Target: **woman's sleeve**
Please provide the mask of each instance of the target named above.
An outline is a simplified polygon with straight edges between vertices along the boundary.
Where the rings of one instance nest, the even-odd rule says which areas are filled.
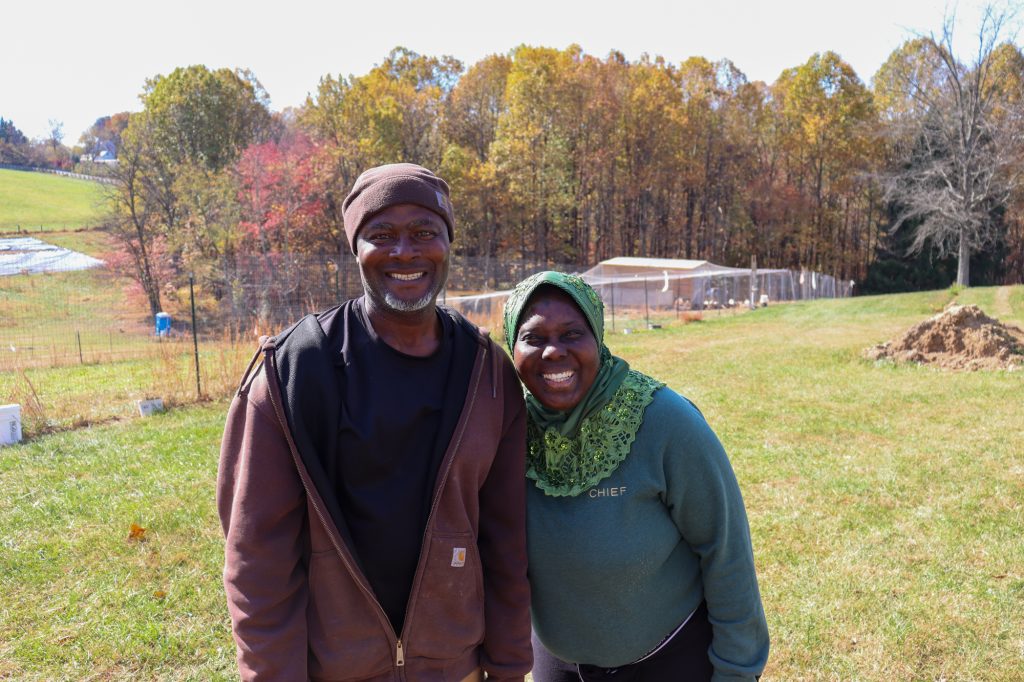
[[[705,598],[713,631],[710,657],[715,670],[713,681],[753,680],[763,672],[769,649],[768,630],[757,581],[748,522],[738,483],[723,447],[699,411],[690,402],[670,393],[673,415],[653,415],[669,428],[664,455],[666,482],[666,502],[672,517],[684,540],[699,557]]]

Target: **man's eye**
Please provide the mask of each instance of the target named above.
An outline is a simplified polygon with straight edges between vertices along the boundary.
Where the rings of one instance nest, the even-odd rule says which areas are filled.
[[[436,238],[437,234],[434,230],[421,230],[418,234],[418,238],[426,240]]]

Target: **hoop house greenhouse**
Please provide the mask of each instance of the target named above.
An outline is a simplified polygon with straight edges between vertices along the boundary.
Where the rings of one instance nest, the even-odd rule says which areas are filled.
[[[838,281],[833,277],[812,271],[795,271],[784,269],[733,268],[699,260],[618,257],[604,261],[579,274],[598,291],[612,320],[641,316],[649,322],[652,317],[678,316],[685,312],[692,315],[693,311],[722,310],[742,306],[758,306],[778,302],[850,296],[853,283]],[[444,303],[457,309],[478,324],[491,327],[500,326],[501,308],[510,291],[499,291],[491,293],[447,298]]]

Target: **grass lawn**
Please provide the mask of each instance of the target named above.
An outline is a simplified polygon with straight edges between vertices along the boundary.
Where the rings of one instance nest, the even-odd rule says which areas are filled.
[[[103,191],[100,183],[45,173],[0,169],[0,234],[16,231],[20,225],[21,230],[34,234],[42,229],[72,230],[94,226],[98,223],[102,214]]]
[[[608,337],[612,350],[697,402],[727,447],[746,500],[773,649],[763,680],[960,680],[1017,681],[1024,669],[1024,433],[1024,372],[947,373],[920,367],[867,362],[859,351],[896,335],[942,308],[949,291],[779,305],[743,314],[710,316],[703,322]],[[0,452],[0,538],[0,679],[37,680],[177,679],[212,680],[233,678],[233,648],[220,585],[220,533],[213,506],[217,450],[226,404],[215,403],[48,436]],[[969,289],[958,300],[1003,307],[1001,319],[1024,326],[1024,287],[1009,290]],[[146,529],[143,540],[128,539],[132,523]]]
[[[46,242],[64,248],[89,255],[103,260],[119,248],[115,240],[106,232],[99,228],[90,228],[92,229],[60,230],[30,235]]]
[[[0,450],[0,494],[7,502],[0,513],[0,585],[5,597],[0,603],[0,680],[197,680],[230,679],[234,674],[233,651],[220,582],[220,534],[212,498],[218,447],[225,405],[217,404],[181,410],[147,419],[53,435],[27,445]],[[132,523],[146,530],[140,539],[129,539]]]

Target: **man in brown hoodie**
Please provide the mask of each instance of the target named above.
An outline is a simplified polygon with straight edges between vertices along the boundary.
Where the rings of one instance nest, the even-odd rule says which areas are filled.
[[[263,341],[230,407],[222,445],[218,485],[218,507],[226,541],[224,579],[241,677],[246,680],[372,680],[411,681],[521,680],[531,667],[524,510],[525,413],[518,379],[504,352],[459,315],[435,304],[447,278],[454,219],[447,183],[415,164],[392,164],[368,170],[360,176],[343,204],[345,231],[360,268],[365,295],[303,319],[281,334]]]

